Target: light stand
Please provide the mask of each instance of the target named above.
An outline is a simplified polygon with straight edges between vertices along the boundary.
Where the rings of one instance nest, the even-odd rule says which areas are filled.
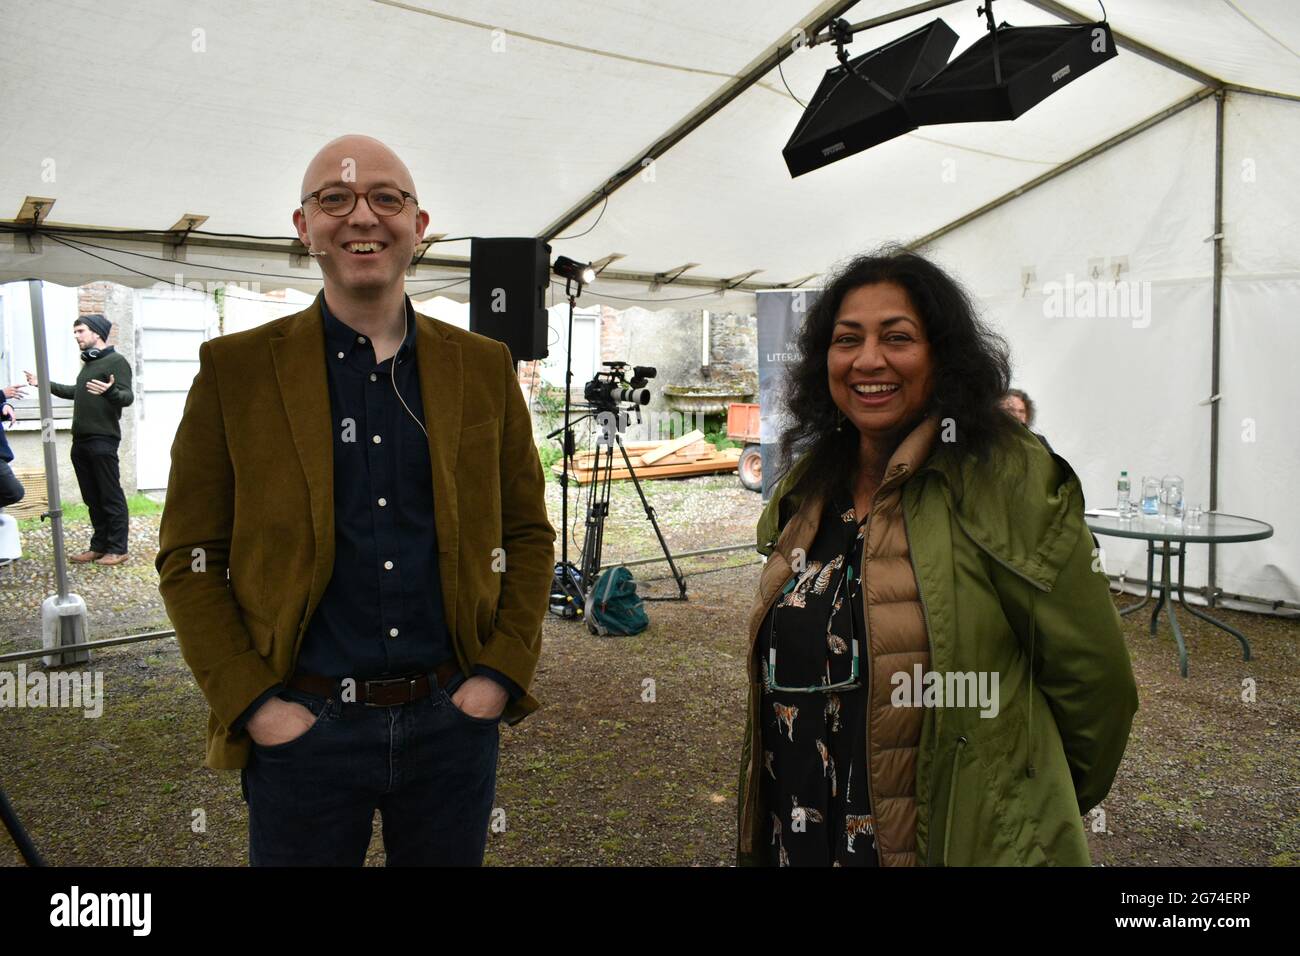
[[[549,604],[550,611],[565,619],[581,618],[584,612],[585,596],[580,571],[569,561],[568,550],[569,539],[568,508],[569,461],[575,450],[571,417],[572,355],[574,312],[584,281],[594,277],[592,270],[563,256],[556,259],[555,271],[565,279],[565,294],[568,300],[568,330],[564,392],[564,422],[560,430],[562,454],[562,472],[560,478],[562,498],[561,561],[555,565]]]

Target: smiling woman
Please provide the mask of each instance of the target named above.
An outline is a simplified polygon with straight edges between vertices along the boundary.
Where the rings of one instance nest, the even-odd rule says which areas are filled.
[[[759,552],[769,555],[749,618],[749,700],[738,801],[738,861],[745,864],[836,866],[1088,864],[1080,816],[1104,797],[1120,762],[1136,703],[1136,687],[1105,576],[1092,572],[1093,541],[1084,522],[1079,479],[999,407],[1010,377],[1006,347],[978,321],[967,293],[937,266],[910,252],[888,251],[853,260],[833,279],[807,315],[786,398],[792,422],[782,436],[784,468],[758,527]],[[945,682],[959,675],[994,688],[992,700],[898,702],[898,679],[925,672]]]
[[[875,446],[876,466],[884,466],[888,454],[921,418],[929,414],[953,424],[944,440],[982,458],[1010,425],[999,404],[1011,380],[1006,343],[979,321],[969,296],[959,284],[927,259],[907,251],[887,249],[851,260],[832,279],[811,308],[798,338],[802,360],[790,370],[786,401],[790,423],[781,436],[779,473],[784,474],[804,452],[816,463],[807,479],[813,492],[849,487],[859,475],[864,441]]]

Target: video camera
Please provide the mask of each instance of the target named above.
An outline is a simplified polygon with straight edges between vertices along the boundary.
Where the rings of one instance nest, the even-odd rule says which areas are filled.
[[[615,410],[621,405],[647,405],[650,399],[650,392],[647,386],[649,380],[656,376],[655,367],[633,366],[631,379],[627,378],[628,363],[619,361],[601,363],[607,370],[596,373],[595,377],[584,385],[584,398],[594,409]]]

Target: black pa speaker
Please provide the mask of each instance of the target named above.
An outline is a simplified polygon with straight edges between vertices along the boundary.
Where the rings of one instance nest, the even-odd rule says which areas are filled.
[[[937,19],[911,33],[827,71],[782,153],[794,178],[918,128],[905,107],[905,94],[943,69],[959,37],[943,20]]]
[[[471,243],[470,310],[470,330],[508,344],[514,362],[546,358],[548,354],[548,327],[545,297],[550,275],[550,246],[542,240],[535,238],[474,238]]]
[[[1106,22],[1075,25],[1012,27],[1004,25],[982,37],[945,68],[906,96],[907,111],[918,125],[1013,120],[1083,74],[1117,55],[1114,39]],[[993,61],[996,35],[997,70]]]

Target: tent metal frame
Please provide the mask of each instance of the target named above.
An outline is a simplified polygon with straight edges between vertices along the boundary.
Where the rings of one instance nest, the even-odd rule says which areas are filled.
[[[1106,152],[1209,97],[1215,96],[1215,148],[1214,247],[1211,390],[1210,509],[1217,507],[1219,443],[1219,402],[1222,288],[1224,108],[1227,93],[1240,93],[1300,102],[1300,96],[1229,83],[1113,29],[1116,45],[1200,84],[1201,88],[1186,98],[973,211],[909,243],[908,248],[923,248],[935,240]],[[659,158],[745,92],[799,48],[788,36],[779,38],[737,76],[613,174],[540,231],[540,237],[549,241],[562,233],[640,173],[646,162]],[[301,256],[306,252],[297,241],[264,242],[211,238],[188,233],[60,226],[21,220],[0,220],[0,224],[26,233],[35,249],[41,234],[95,235],[125,240],[158,242],[179,249],[178,238],[183,245],[260,251]],[[786,284],[743,281],[759,269],[734,277],[742,281],[679,274],[672,279],[673,285],[750,292],[794,287],[808,279]],[[805,37],[814,37],[859,0],[824,0],[799,26]],[[855,33],[968,0],[926,0],[854,25]],[[1093,23],[1095,19],[1054,0],[1026,0],[1030,5],[1070,23]],[[663,274],[605,269],[602,278],[651,285],[663,282]],[[414,271],[425,265],[469,271],[467,257],[424,257]],[[1207,593],[1210,606],[1215,606],[1216,552],[1210,544]]]
[[[1210,397],[1211,432],[1209,509],[1217,508],[1219,441],[1219,401],[1223,243],[1222,222],[1223,202],[1224,102],[1228,91],[1299,102],[1300,96],[1228,83],[1112,28],[1112,36],[1119,47],[1201,84],[1201,88],[1189,96],[1000,197],[908,244],[908,248],[922,248],[944,235],[1125,142],[1207,98],[1214,95],[1216,112],[1214,228],[1211,238],[1214,243],[1211,388]],[[635,158],[544,229],[541,236],[548,239],[563,232],[638,174],[645,160],[658,158],[748,89],[795,51],[795,47],[782,37],[740,75],[737,80],[708,99]],[[934,0],[910,6],[854,25],[855,32],[899,20],[964,0]],[[805,30],[813,36],[856,3],[857,1],[824,3],[805,20]],[[1025,0],[1033,6],[1070,23],[1090,23],[1096,20],[1054,0]],[[1216,604],[1216,548],[1209,544],[1207,599],[1210,608]]]

